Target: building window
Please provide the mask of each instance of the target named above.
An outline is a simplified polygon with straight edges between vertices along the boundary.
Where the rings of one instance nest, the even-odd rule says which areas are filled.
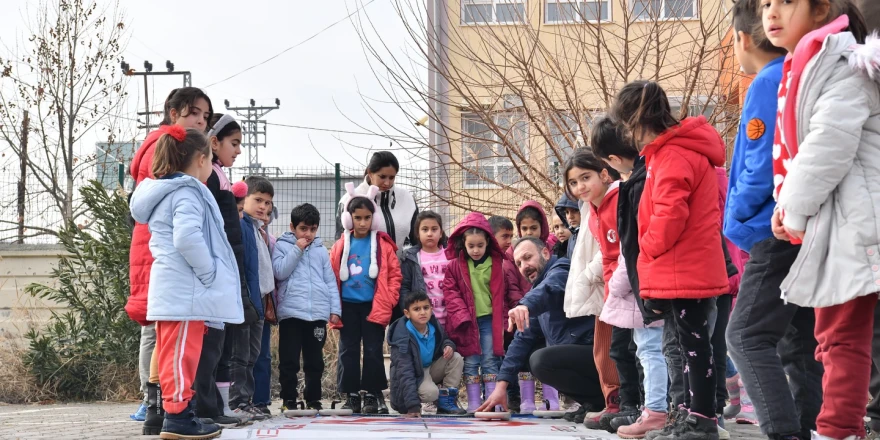
[[[513,112],[493,115],[491,123],[493,127],[476,115],[466,115],[462,117],[462,164],[464,171],[464,188],[492,187],[495,183],[502,185],[513,185],[521,182],[521,177],[514,167],[511,157],[516,159],[520,154],[527,158],[528,152],[528,123],[522,115]],[[499,136],[495,129],[504,136]]]
[[[591,22],[610,21],[610,0],[546,0],[546,5],[545,22],[549,24],[562,23]]]
[[[520,24],[525,23],[525,0],[462,0],[462,9],[461,18],[463,24],[507,24],[511,23]]]
[[[660,19],[661,20],[684,19],[691,19],[697,17],[697,5],[696,0],[632,0],[634,14],[637,19],[644,20]]]

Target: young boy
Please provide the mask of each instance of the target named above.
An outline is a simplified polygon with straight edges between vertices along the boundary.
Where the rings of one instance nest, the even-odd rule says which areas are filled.
[[[244,267],[246,284],[249,292],[249,298],[257,312],[259,319],[252,324],[230,325],[228,329],[231,333],[227,339],[232,343],[230,363],[230,374],[232,382],[229,389],[229,405],[237,417],[244,419],[262,420],[268,417],[252,405],[252,400],[255,390],[254,367],[261,350],[264,319],[262,297],[275,289],[275,282],[267,235],[262,227],[267,223],[271,212],[274,193],[273,185],[266,179],[257,175],[246,178],[248,192],[245,198],[241,223],[244,252]]]
[[[390,373],[391,377],[390,396],[392,408],[407,417],[420,417],[422,403],[436,402],[437,414],[461,415],[467,413],[457,405],[458,391],[456,387],[461,383],[464,361],[460,354],[455,352],[455,346],[433,315],[430,299],[425,292],[413,292],[404,299],[404,317],[397,320],[389,327],[387,339],[391,352],[391,362]]]
[[[491,216],[488,220],[492,228],[496,240],[501,248],[502,252],[507,252],[512,243],[513,235],[513,223],[505,217],[501,216]]]
[[[320,221],[320,212],[312,204],[304,204],[294,208],[291,213],[290,232],[285,232],[277,241],[272,260],[275,278],[279,280],[278,301],[276,313],[279,321],[279,379],[281,387],[282,411],[296,408],[298,379],[297,375],[300,370],[300,354],[302,354],[305,377],[305,388],[303,396],[308,408],[321,410],[321,379],[324,371],[323,348],[325,343],[327,322],[338,323],[341,312],[340,296],[327,251],[317,234]]]
[[[772,234],[770,220],[775,207],[772,156],[777,110],[777,94],[781,79],[785,50],[771,45],[762,33],[761,16],[756,14],[757,0],[737,1],[733,11],[733,23],[735,34],[734,51],[745,73],[756,75],[746,94],[731,164],[727,202],[724,213],[724,235],[738,247],[749,252],[750,261],[742,276],[737,302],[728,325],[729,353],[747,390],[760,391],[750,395],[754,409],[744,407],[736,420],[748,421],[757,419],[765,436],[784,438],[788,436],[810,437],[810,431],[816,429],[816,420],[821,404],[822,365],[815,360],[814,310],[785,303],[780,297],[780,283],[788,275],[801,246],[776,239]],[[786,380],[786,372],[796,367],[801,373]],[[787,354],[780,362],[777,352]]]
[[[570,259],[572,255],[579,231],[579,227],[581,222],[581,213],[577,201],[570,199],[564,192],[555,207],[555,212],[562,224],[570,233],[570,237],[566,242],[566,251],[564,256]],[[559,235],[554,229],[554,232],[558,237]]]

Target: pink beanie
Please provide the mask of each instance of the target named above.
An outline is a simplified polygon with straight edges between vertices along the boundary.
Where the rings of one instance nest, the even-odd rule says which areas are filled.
[[[246,197],[248,190],[247,184],[243,181],[238,181],[232,185],[231,190],[234,196],[235,197],[240,199]]]

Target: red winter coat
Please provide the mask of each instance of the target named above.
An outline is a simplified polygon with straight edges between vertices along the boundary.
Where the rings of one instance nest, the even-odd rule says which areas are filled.
[[[151,235],[147,224],[135,223],[130,250],[130,295],[126,304],[125,309],[130,318],[143,326],[151,323],[146,320],[148,291],[151,267],[154,260],[149,247]],[[157,141],[163,133],[154,130],[147,137],[136,153],[130,167],[130,172],[137,185],[146,178],[154,178],[152,171],[153,156]]]
[[[446,319],[445,330],[456,345],[458,353],[463,357],[481,354],[474,298],[468,266],[468,256],[466,252],[457,250],[457,244],[465,230],[475,227],[485,231],[489,237],[488,250],[492,259],[490,289],[492,300],[493,355],[504,356],[504,334],[509,309],[516,306],[523,295],[518,283],[519,273],[511,261],[506,259],[493,235],[490,224],[481,213],[473,212],[463,218],[449,238],[450,245],[445,252],[449,261],[443,282],[444,301],[446,308]]]
[[[724,142],[704,117],[686,118],[678,125],[663,132],[641,152],[646,157],[647,175],[644,192],[639,205],[638,222],[640,254],[637,262],[641,298],[669,299],[682,298],[701,299],[728,293],[729,287],[723,250],[718,246],[720,230],[719,190],[715,167],[723,165],[725,157]]]
[[[620,248],[620,241],[617,229],[619,182],[615,181],[609,188],[598,207],[589,202],[591,215],[589,222],[590,231],[598,242],[602,253],[603,277],[605,284],[604,300],[608,301],[609,289],[609,282],[613,273],[617,270],[619,264]]]
[[[376,255],[378,267],[378,273],[375,283],[375,289],[371,311],[366,321],[386,327],[390,323],[392,312],[398,303],[402,277],[399,261],[396,254],[397,250],[396,244],[387,233],[379,231],[377,235],[376,242],[377,248]],[[333,245],[330,251],[330,263],[336,277],[337,285],[341,298],[342,284],[339,276],[344,245],[344,235]],[[338,329],[343,327],[345,316],[341,316],[339,324],[330,324],[329,328]]]

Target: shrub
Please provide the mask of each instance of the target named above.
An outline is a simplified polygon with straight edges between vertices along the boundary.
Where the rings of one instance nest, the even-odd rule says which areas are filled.
[[[81,190],[85,204],[91,214],[93,223],[87,229],[71,223],[58,232],[58,238],[68,254],[61,257],[52,277],[56,280],[56,287],[32,283],[24,290],[32,296],[53,301],[67,308],[62,312],[53,312],[48,325],[42,330],[31,329],[26,336],[30,346],[23,361],[39,386],[50,391],[61,400],[115,399],[133,397],[139,387],[137,359],[139,347],[139,325],[128,318],[124,308],[129,292],[129,250],[132,234],[128,223],[129,207],[122,195],[106,191],[99,182],[94,181]]]

